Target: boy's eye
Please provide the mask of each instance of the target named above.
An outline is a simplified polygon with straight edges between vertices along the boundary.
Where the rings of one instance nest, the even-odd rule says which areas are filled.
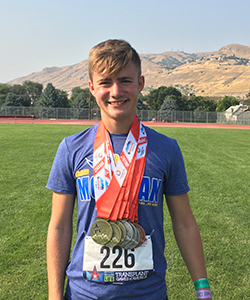
[[[110,85],[110,81],[101,81],[99,84],[102,86]]]
[[[129,85],[133,82],[132,81],[131,79],[124,79],[120,81],[120,84],[125,85]]]

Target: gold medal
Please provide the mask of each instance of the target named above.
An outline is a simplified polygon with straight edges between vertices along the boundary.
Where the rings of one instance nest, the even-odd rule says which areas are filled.
[[[96,219],[98,220],[94,221],[90,229],[90,234],[93,240],[98,244],[104,245],[110,241],[113,235],[113,229],[111,225],[107,220],[103,219]]]
[[[121,234],[121,239],[119,244],[120,244],[125,240],[126,236],[126,229],[121,221],[117,220],[119,221],[116,221],[116,224],[120,227],[122,235]]]
[[[110,248],[112,248],[120,243],[122,235],[122,232],[119,226],[120,225],[118,225],[114,222],[110,222],[108,223],[112,226],[113,232],[112,238],[105,245],[106,246]]]

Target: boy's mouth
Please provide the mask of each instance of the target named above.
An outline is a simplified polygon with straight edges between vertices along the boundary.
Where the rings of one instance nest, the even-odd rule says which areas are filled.
[[[128,101],[126,100],[122,100],[124,101],[119,101],[107,102],[111,105],[115,105],[113,106],[118,105],[116,106],[120,105],[124,104],[124,103]]]

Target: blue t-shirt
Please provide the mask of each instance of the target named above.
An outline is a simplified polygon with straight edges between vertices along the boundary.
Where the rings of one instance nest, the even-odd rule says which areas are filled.
[[[139,199],[138,215],[139,223],[144,229],[150,243],[153,266],[150,270],[139,270],[132,266],[134,257],[140,257],[137,251],[140,247],[130,252],[118,248],[112,249],[102,248],[102,266],[106,268],[106,272],[99,272],[95,264],[91,270],[86,270],[86,265],[91,265],[90,260],[91,251],[87,251],[87,247],[91,247],[90,228],[96,217],[96,209],[94,196],[93,175],[93,145],[98,124],[81,132],[66,138],[61,142],[56,155],[47,184],[47,188],[57,192],[72,194],[76,194],[78,214],[77,223],[77,237],[70,262],[67,268],[68,283],[66,291],[66,295],[69,300],[92,299],[99,299],[104,300],[111,299],[166,300],[166,291],[165,274],[167,265],[164,255],[165,243],[163,225],[163,195],[180,195],[189,191],[183,158],[176,140],[167,137],[145,126],[148,139],[148,148],[145,168],[139,194]],[[120,155],[126,138],[125,134],[113,134],[111,137],[114,153]],[[128,260],[124,263],[120,260],[124,258]],[[110,263],[111,255],[114,262]]]

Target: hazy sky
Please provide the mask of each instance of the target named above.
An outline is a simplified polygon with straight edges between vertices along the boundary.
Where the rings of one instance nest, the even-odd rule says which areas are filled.
[[[190,53],[217,50],[228,44],[235,43],[250,46],[250,0],[244,0],[150,0],[51,0],[0,0],[0,82],[4,82],[39,71],[46,67],[71,65],[87,59],[89,51],[95,44],[110,38],[121,38],[130,42],[140,54],[159,53],[166,51],[179,50]]]

